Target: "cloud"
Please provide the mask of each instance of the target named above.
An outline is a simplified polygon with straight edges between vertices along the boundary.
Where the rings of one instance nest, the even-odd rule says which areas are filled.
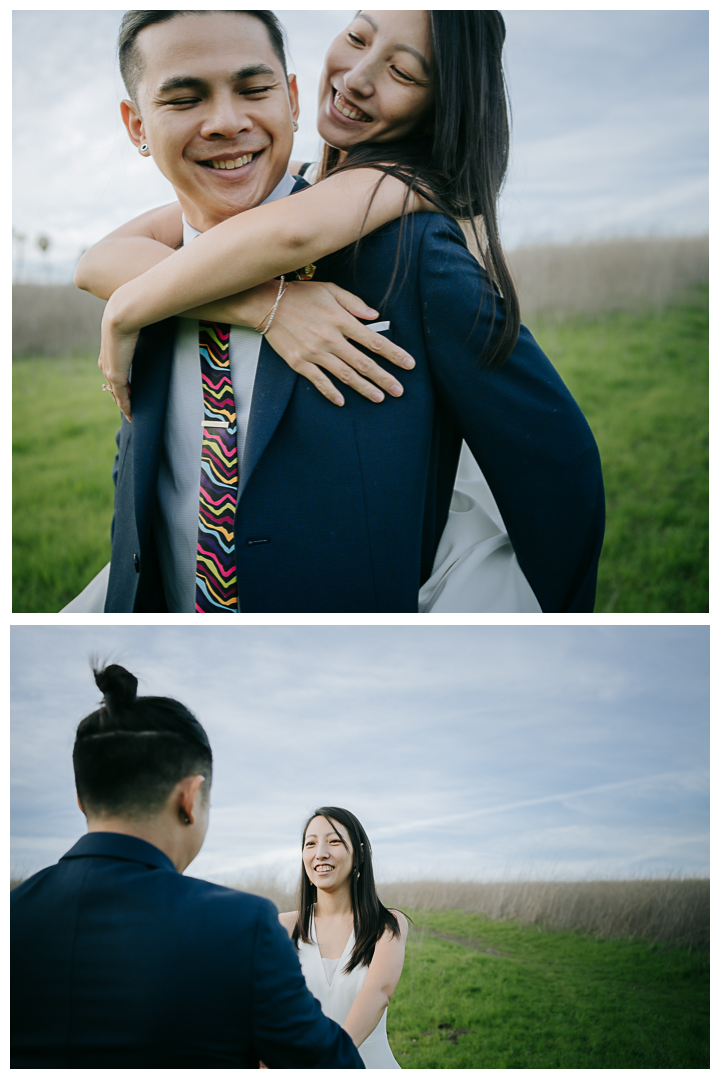
[[[296,868],[294,850],[304,818],[318,805],[347,805],[364,821],[383,866],[473,876],[532,858],[548,861],[547,849],[526,843],[528,831],[581,826],[593,829],[657,830],[659,837],[695,830],[700,838],[707,831],[708,635],[706,627],[321,627],[182,626],[12,627],[12,810],[14,858],[36,869],[42,864],[37,841],[53,836],[41,850],[57,859],[83,831],[83,819],[75,806],[71,761],[75,725],[100,700],[86,661],[91,652],[124,664],[141,676],[141,693],[172,694],[192,708],[207,728],[216,758],[211,831],[193,873],[211,874],[254,865]],[[593,863],[593,846],[564,860],[565,871]],[[678,866],[674,840],[665,859],[668,867]]]

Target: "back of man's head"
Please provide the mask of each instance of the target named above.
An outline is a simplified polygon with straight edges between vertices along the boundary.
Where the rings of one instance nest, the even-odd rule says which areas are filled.
[[[182,16],[191,15],[211,15],[217,13],[212,11],[172,10],[130,10],[123,15],[118,38],[118,53],[121,75],[130,99],[138,105],[138,86],[143,74],[143,56],[137,42],[138,36],[146,27]],[[281,62],[284,73],[287,78],[287,67],[282,26],[272,11],[257,10],[237,12],[227,12],[223,10],[221,14],[233,14],[250,15],[262,22],[265,27],[272,47]]]
[[[175,786],[186,777],[200,774],[205,777],[204,798],[208,797],[212,773],[212,753],[206,733],[200,723],[186,707],[174,699],[154,696],[137,697],[137,679],[123,667],[113,664],[94,672],[96,684],[105,694],[102,706],[79,723],[73,753],[73,761],[77,793],[86,815],[98,816],[148,817],[162,810]]]

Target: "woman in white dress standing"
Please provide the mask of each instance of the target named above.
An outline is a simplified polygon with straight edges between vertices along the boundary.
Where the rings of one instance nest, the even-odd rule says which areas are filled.
[[[351,1035],[367,1069],[400,1068],[387,1042],[386,1011],[402,972],[408,925],[403,913],[385,908],[376,894],[370,843],[362,825],[352,813],[339,807],[321,807],[315,811],[303,829],[301,878],[297,911],[280,914],[279,919],[298,948],[301,967],[309,989],[320,1002],[324,1013],[343,1027]]]

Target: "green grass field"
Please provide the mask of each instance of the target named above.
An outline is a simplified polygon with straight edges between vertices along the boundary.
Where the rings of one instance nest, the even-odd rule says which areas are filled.
[[[607,535],[601,563],[596,611],[601,612],[705,612],[708,608],[707,362],[708,296],[707,289],[694,291],[683,304],[644,316],[625,313],[532,324],[533,331],[571,389],[592,426],[602,454],[608,505]],[[65,359],[21,359],[13,362],[13,611],[18,612],[54,612],[66,604],[108,560],[112,497],[111,472],[118,413],[108,395],[100,392],[102,378],[93,356]]]
[[[596,612],[708,612],[708,289],[694,289],[683,304],[644,317],[622,312],[591,319],[576,318],[559,323],[539,322],[533,330],[583,410],[597,439],[603,464],[607,504],[606,538],[600,565]]]
[[[18,612],[57,612],[78,593],[110,558],[110,527],[113,503],[112,469],[119,414],[109,394],[101,392],[102,378],[94,356],[65,359],[25,359],[13,361],[13,611]]]
[[[481,916],[454,911],[408,911],[415,924],[408,941],[405,968],[388,1013],[388,1034],[393,1051],[402,1068],[709,1069],[709,965],[707,953],[658,948],[641,942],[601,940],[571,932],[559,932],[490,921]]]

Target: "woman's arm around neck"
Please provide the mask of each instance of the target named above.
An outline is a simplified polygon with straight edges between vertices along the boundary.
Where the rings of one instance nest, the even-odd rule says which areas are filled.
[[[122,285],[166,259],[181,246],[183,238],[182,211],[178,202],[148,211],[110,233],[83,253],[75,270],[74,283],[80,289],[106,300]]]
[[[337,174],[297,194],[241,213],[218,225],[143,274],[117,289],[109,301],[104,324],[125,334],[208,302],[240,292],[306,265],[348,245],[401,215],[407,189],[401,181],[388,176],[380,185],[367,211],[379,178],[378,170],[359,169]],[[407,210],[430,209],[429,204],[411,192]]]

